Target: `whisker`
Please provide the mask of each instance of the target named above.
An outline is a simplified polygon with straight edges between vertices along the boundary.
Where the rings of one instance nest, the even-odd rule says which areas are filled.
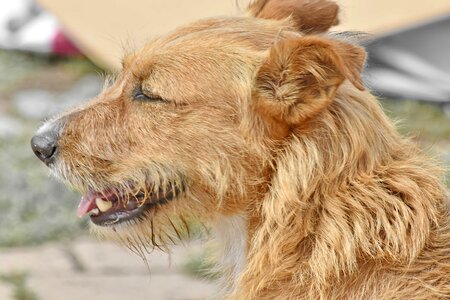
[[[139,256],[141,256],[139,251],[136,246],[132,242],[130,237],[127,238],[127,243],[125,244],[126,248],[127,248],[134,253]]]
[[[154,223],[152,219],[151,224],[151,237],[153,245],[157,248],[162,251],[164,251],[161,247],[156,241],[156,236],[154,232]]]
[[[170,218],[169,216],[168,218],[169,222],[177,235],[178,238],[181,242],[182,238],[179,232],[174,224]]]
[[[186,219],[182,216],[180,216],[180,219],[181,221],[184,225],[186,229],[187,237],[189,239],[191,239],[191,234],[188,223],[187,223]]]

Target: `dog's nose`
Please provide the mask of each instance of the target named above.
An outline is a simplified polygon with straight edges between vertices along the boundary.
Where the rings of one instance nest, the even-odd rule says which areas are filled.
[[[35,155],[42,161],[47,165],[50,165],[55,159],[57,147],[57,140],[58,134],[53,130],[49,130],[44,132],[39,132],[34,136],[32,137],[31,142],[31,147]]]

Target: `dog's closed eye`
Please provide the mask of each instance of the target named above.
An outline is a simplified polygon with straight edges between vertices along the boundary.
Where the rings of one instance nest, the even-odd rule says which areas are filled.
[[[166,102],[166,100],[159,96],[149,92],[143,90],[141,86],[139,86],[135,88],[132,93],[132,96],[134,100],[150,102]]]

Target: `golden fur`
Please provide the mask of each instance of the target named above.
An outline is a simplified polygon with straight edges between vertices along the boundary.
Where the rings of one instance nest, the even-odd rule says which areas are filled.
[[[94,228],[99,234],[118,240],[142,255],[148,247],[166,247],[189,234],[188,218],[195,218],[216,228],[223,240],[224,298],[237,299],[450,299],[450,231],[448,194],[441,181],[441,170],[409,140],[401,137],[383,113],[377,101],[364,87],[360,78],[365,58],[365,50],[346,40],[345,35],[324,33],[338,21],[336,3],[324,0],[267,0],[253,2],[246,17],[201,20],[156,39],[124,59],[122,71],[115,82],[92,101],[52,121],[65,124],[59,140],[59,157],[53,168],[58,177],[82,192],[112,188],[119,190],[148,189],[146,182],[151,181],[155,192],[170,185],[184,187],[177,199],[148,211],[142,220],[114,226]],[[154,100],[139,101],[131,97],[137,85]]]

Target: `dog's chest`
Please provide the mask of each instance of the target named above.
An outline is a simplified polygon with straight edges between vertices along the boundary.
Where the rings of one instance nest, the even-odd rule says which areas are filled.
[[[239,215],[224,218],[218,222],[214,228],[215,230],[216,237],[220,243],[222,248],[222,255],[220,263],[225,271],[226,272],[224,280],[228,282],[225,284],[229,286],[226,288],[232,290],[237,287],[235,285],[239,276],[244,269],[246,264],[247,225],[247,221],[245,216]]]

